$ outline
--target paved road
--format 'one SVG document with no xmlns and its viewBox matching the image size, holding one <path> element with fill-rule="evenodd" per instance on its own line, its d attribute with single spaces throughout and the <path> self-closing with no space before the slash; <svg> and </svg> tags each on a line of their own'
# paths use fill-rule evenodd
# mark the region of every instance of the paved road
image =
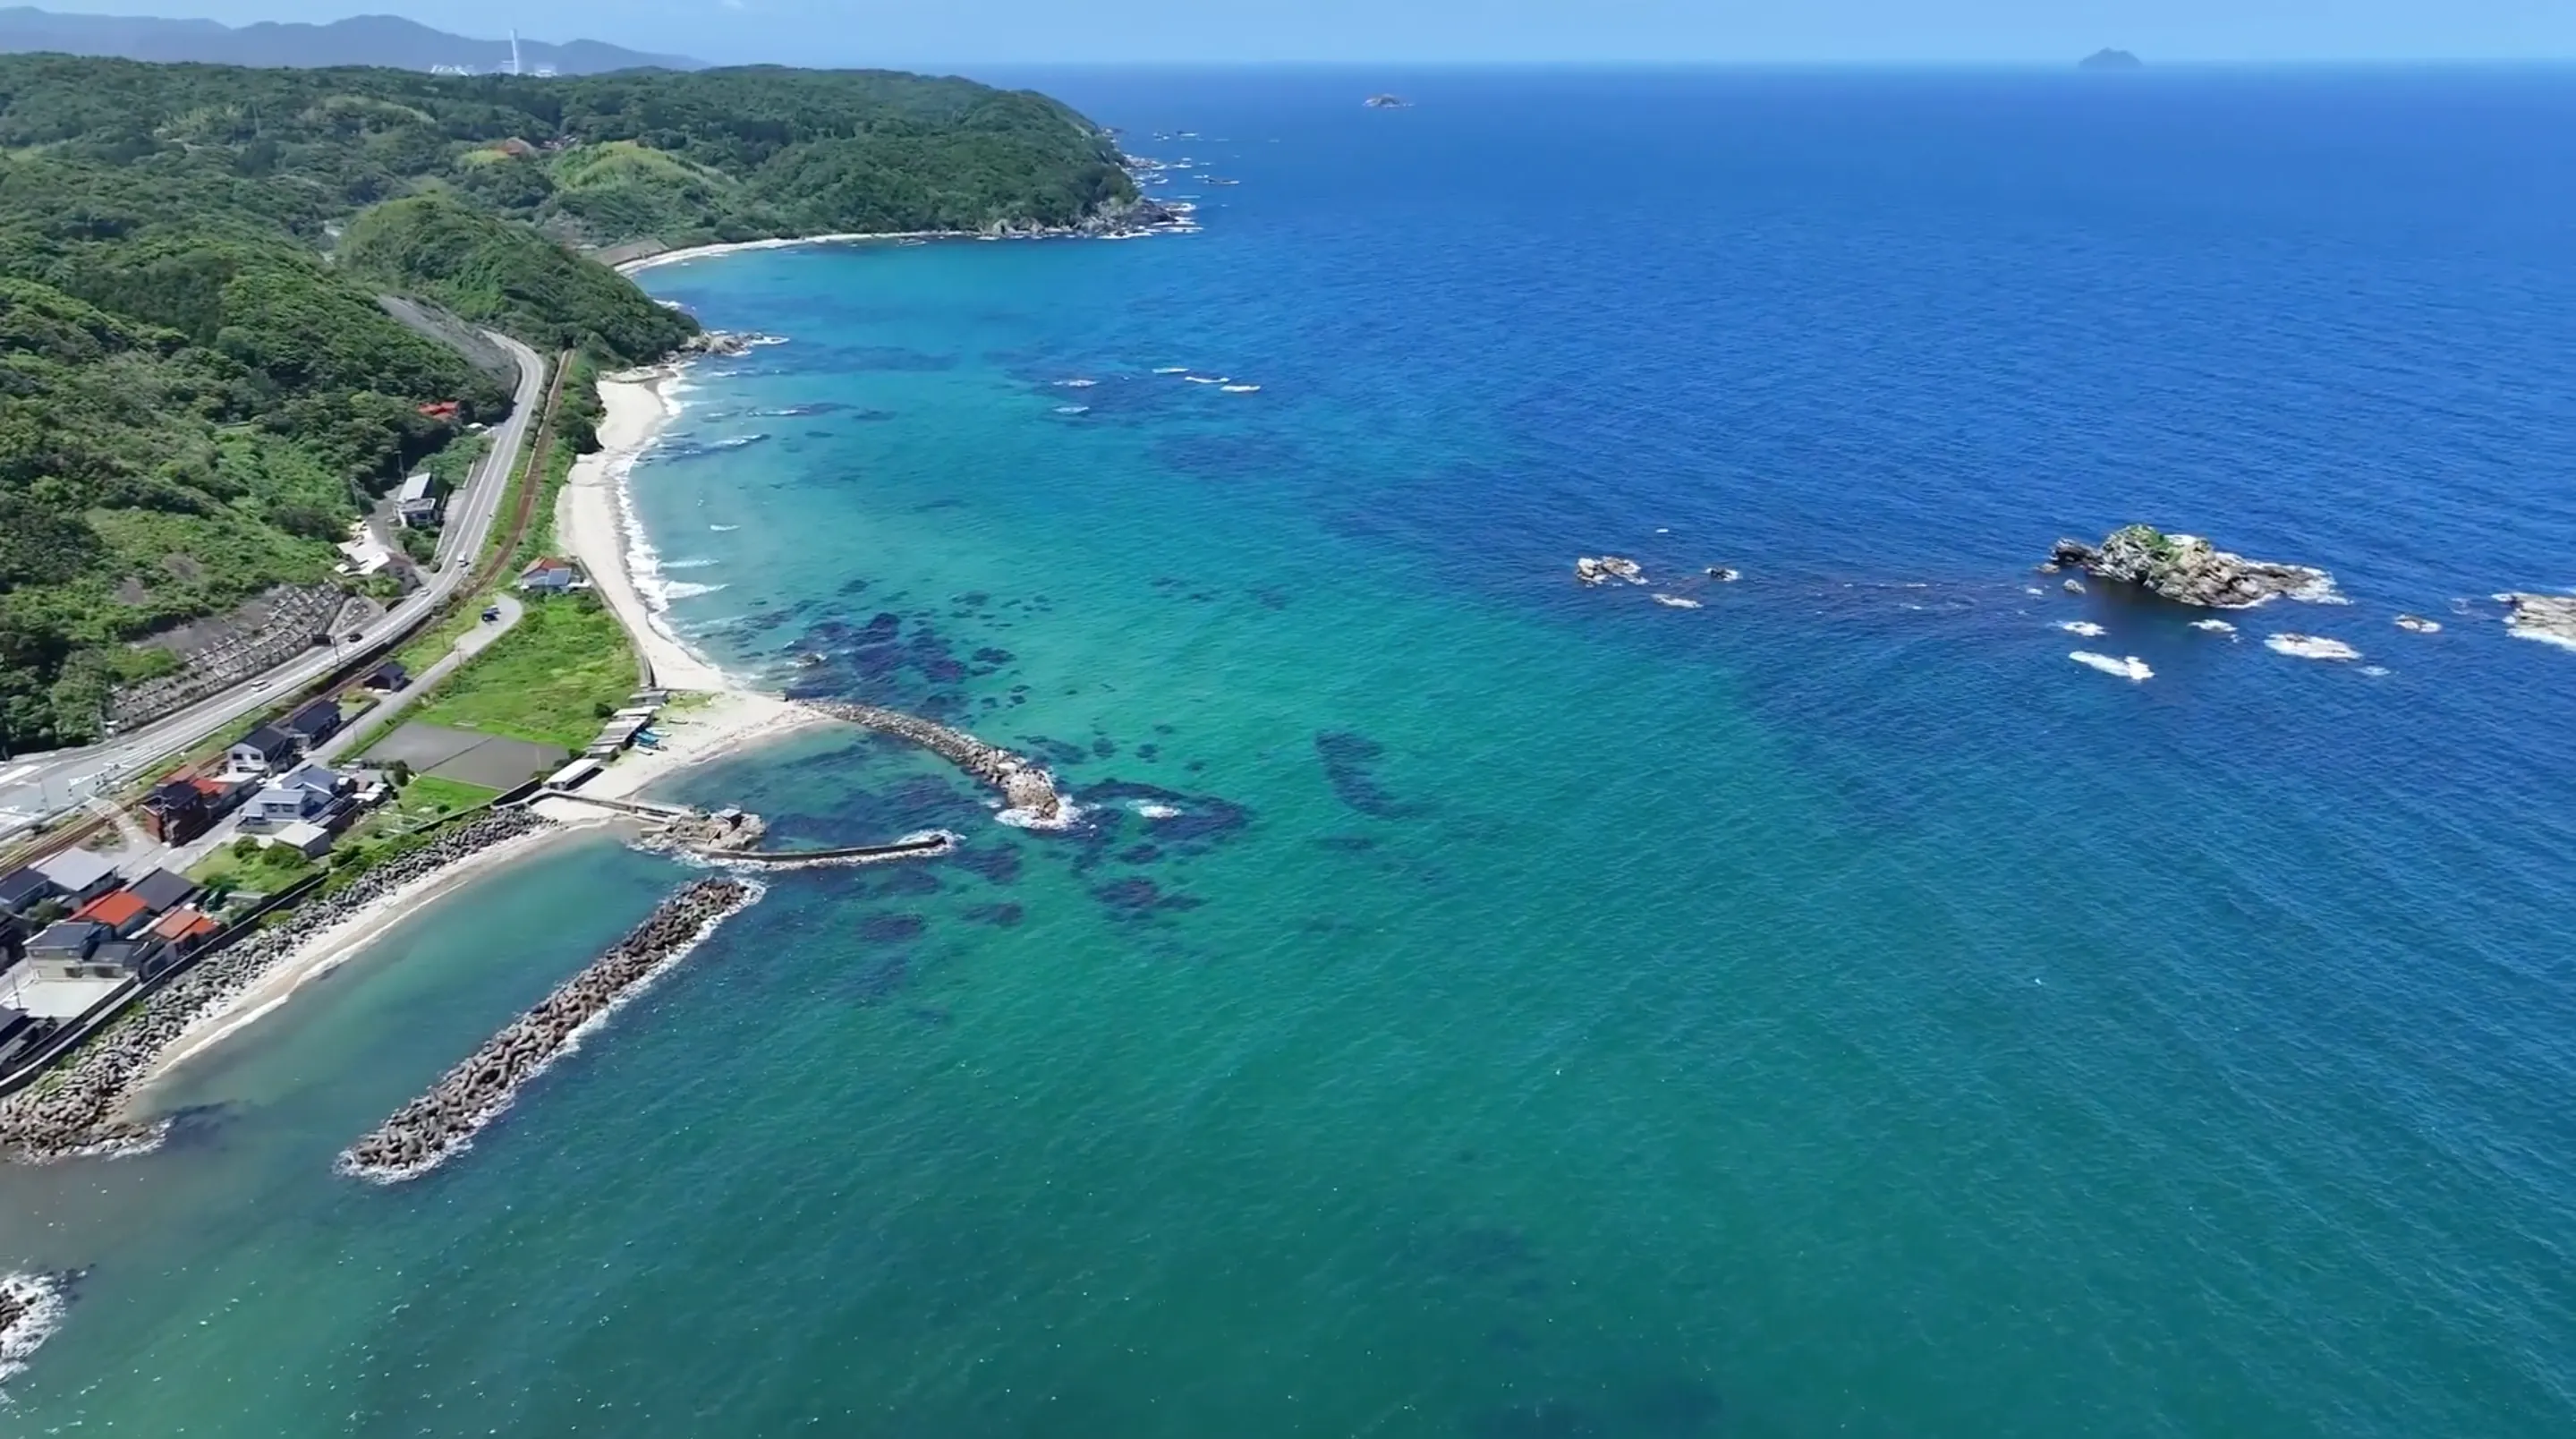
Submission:
<svg viewBox="0 0 2576 1439">
<path fill-rule="evenodd" d="M 0 837 L 81 804 L 87 797 L 193 744 L 232 721 L 300 690 L 334 666 L 338 647 L 313 649 L 257 678 L 115 740 L 81 749 L 53 751 L 0 763 Z M 385 636 L 433 610 L 464 584 L 498 513 L 512 469 L 544 400 L 545 364 L 535 352 L 508 337 L 486 331 L 517 361 L 519 377 L 512 413 L 492 431 L 493 445 L 451 504 L 445 529 L 450 548 L 427 584 L 402 599 L 383 618 L 362 632 L 361 646 Z"/>
</svg>

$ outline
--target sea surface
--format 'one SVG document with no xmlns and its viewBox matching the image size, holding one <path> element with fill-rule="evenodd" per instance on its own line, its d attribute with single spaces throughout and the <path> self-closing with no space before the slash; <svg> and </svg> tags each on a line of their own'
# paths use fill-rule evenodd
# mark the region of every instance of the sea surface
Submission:
<svg viewBox="0 0 2576 1439">
<path fill-rule="evenodd" d="M 0 1433 L 277 1436 L 1652 1436 L 2566 1436 L 2576 1419 L 2576 654 L 2507 637 L 2490 593 L 2576 586 L 2576 73 L 1090 73 L 1028 76 L 1172 163 L 1204 231 L 1128 243 L 958 243 L 765 251 L 649 271 L 653 293 L 788 343 L 690 371 L 678 421 L 632 477 L 675 628 L 747 680 L 922 709 L 1049 758 L 1087 812 L 1071 834 L 1009 830 L 965 779 L 896 743 L 825 731 L 687 779 L 685 797 L 755 807 L 803 846 L 954 827 L 966 849 L 932 865 L 794 874 L 538 1083 L 449 1170 L 390 1191 L 335 1178 L 331 1155 L 640 917 L 685 871 L 594 839 L 446 900 L 172 1087 L 179 1136 L 152 1158 L 0 1174 L 0 1267 L 88 1268 L 63 1329 L 6 1388 Z M 2141 519 L 2334 572 L 2351 602 L 2234 614 L 2240 633 L 2032 570 L 2052 542 Z M 1583 554 L 1636 557 L 1652 585 L 1575 586 Z M 2264 646 L 2283 631 L 2345 640 L 2360 662 L 2305 661 Z"/>
</svg>

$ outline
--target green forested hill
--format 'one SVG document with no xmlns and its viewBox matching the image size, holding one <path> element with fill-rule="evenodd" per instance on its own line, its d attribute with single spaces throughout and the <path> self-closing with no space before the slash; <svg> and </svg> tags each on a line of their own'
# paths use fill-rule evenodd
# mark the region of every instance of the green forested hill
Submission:
<svg viewBox="0 0 2576 1439">
<path fill-rule="evenodd" d="M 275 583 L 327 577 L 336 540 L 365 503 L 454 430 L 418 412 L 428 401 L 461 401 L 460 424 L 499 413 L 504 387 L 383 314 L 378 293 L 415 294 L 549 350 L 576 345 L 620 364 L 660 355 L 695 329 L 579 250 L 641 239 L 680 243 L 831 231 L 1068 224 L 1134 199 L 1108 137 L 1053 100 L 961 82 L 887 73 L 760 69 L 569 78 L 441 77 L 385 70 L 271 70 L 15 55 L 0 57 L 0 754 L 93 738 L 100 699 L 115 680 L 161 663 L 123 643 L 165 624 L 227 607 Z"/>
</svg>

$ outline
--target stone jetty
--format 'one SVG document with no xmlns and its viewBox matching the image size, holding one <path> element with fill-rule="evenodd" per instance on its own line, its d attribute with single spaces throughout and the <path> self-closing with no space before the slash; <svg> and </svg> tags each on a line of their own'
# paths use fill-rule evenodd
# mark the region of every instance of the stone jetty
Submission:
<svg viewBox="0 0 2576 1439">
<path fill-rule="evenodd" d="M 2099 578 L 2131 584 L 2178 603 L 2217 608 L 2246 608 L 2280 597 L 2316 602 L 2340 602 L 2332 576 L 2322 569 L 2249 559 L 2217 549 L 2207 540 L 2191 535 L 2162 532 L 2150 525 L 2134 524 L 2111 533 L 2098 546 L 2063 538 L 2056 541 L 2045 569 L 2079 568 Z"/>
<path fill-rule="evenodd" d="M 19 1161 L 38 1162 L 83 1154 L 141 1152 L 157 1142 L 161 1126 L 127 1121 L 119 1111 L 158 1059 L 195 1021 L 231 1001 L 311 936 L 395 891 L 494 845 L 549 827 L 550 822 L 523 809 L 496 810 L 450 829 L 422 848 L 380 864 L 336 894 L 291 911 L 282 923 L 219 951 L 147 996 L 121 1021 L 91 1041 L 29 1088 L 0 1101 L 0 1152 Z"/>
<path fill-rule="evenodd" d="M 838 701 L 806 701 L 818 711 L 864 727 L 908 739 L 940 755 L 970 775 L 1000 789 L 1007 805 L 1002 818 L 1028 828 L 1061 829 L 1072 822 L 1075 812 L 1058 791 L 1051 773 L 1030 759 L 985 742 L 965 732 L 926 719 L 882 707 Z"/>
<path fill-rule="evenodd" d="M 428 1089 L 342 1153 L 337 1166 L 343 1173 L 388 1184 L 424 1174 L 467 1146 L 474 1136 L 507 1108 L 518 1088 L 574 1046 L 585 1031 L 689 953 L 723 921 L 758 900 L 761 886 L 739 878 L 710 878 L 685 884 L 615 946 L 493 1037 Z"/>
<path fill-rule="evenodd" d="M 62 1276 L 22 1273 L 0 1274 L 0 1379 L 21 1371 L 32 1354 L 57 1327 L 65 1307 L 65 1284 Z"/>
</svg>

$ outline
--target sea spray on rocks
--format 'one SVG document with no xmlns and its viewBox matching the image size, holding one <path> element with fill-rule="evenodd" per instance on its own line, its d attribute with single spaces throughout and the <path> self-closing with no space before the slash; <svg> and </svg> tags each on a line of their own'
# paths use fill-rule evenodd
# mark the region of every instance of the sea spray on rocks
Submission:
<svg viewBox="0 0 2576 1439">
<path fill-rule="evenodd" d="M 472 1137 L 507 1109 L 518 1089 L 580 1043 L 581 1036 L 692 951 L 726 919 L 757 901 L 766 890 L 755 882 L 733 878 L 712 878 L 686 883 L 616 945 L 482 1045 L 427 1090 L 340 1154 L 336 1168 L 347 1175 L 390 1184 L 422 1175 L 469 1146 Z"/>
<path fill-rule="evenodd" d="M 1063 829 L 1071 825 L 1079 812 L 1058 793 L 1052 773 L 1023 756 L 983 741 L 963 731 L 899 711 L 857 703 L 818 700 L 805 702 L 822 713 L 878 731 L 898 735 L 933 751 L 976 778 L 1000 789 L 1007 805 L 998 817 L 1006 823 L 1033 829 Z"/>
<path fill-rule="evenodd" d="M 427 845 L 373 868 L 336 894 L 291 911 L 284 923 L 223 949 L 142 1000 L 132 1012 L 27 1089 L 0 1102 L 0 1152 L 25 1163 L 79 1156 L 145 1153 L 158 1143 L 164 1126 L 123 1120 L 118 1111 L 153 1065 L 196 1020 L 230 1002 L 309 938 L 389 894 L 497 844 L 551 827 L 551 822 L 524 809 L 499 809 L 452 828 Z"/>
<path fill-rule="evenodd" d="M 23 1273 L 0 1274 L 0 1381 L 25 1369 L 28 1360 L 59 1325 L 66 1306 L 65 1282 L 61 1276 Z"/>
</svg>

